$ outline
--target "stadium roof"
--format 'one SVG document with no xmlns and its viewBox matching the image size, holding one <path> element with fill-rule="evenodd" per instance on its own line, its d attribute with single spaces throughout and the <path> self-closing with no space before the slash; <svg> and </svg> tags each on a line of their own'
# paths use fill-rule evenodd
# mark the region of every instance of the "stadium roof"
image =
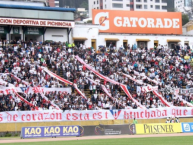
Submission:
<svg viewBox="0 0 193 145">
<path fill-rule="evenodd" d="M 0 4 L 0 8 L 10 8 L 21 9 L 25 9 L 38 10 L 42 10 L 53 11 L 57 11 L 70 12 L 74 12 L 77 10 L 74 8 L 64 8 L 52 7 L 48 7 L 34 6 L 19 5 L 13 5 L 9 4 L 11 5 L 5 4 Z"/>
</svg>

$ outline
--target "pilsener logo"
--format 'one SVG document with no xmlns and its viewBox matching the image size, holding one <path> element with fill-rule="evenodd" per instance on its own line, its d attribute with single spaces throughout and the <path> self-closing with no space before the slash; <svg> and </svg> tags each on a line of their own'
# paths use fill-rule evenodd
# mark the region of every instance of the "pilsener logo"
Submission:
<svg viewBox="0 0 193 145">
<path fill-rule="evenodd" d="M 186 132 L 190 131 L 190 125 L 188 124 L 183 124 L 184 130 L 184 131 L 188 131 Z"/>
<path fill-rule="evenodd" d="M 109 13 L 107 12 L 101 12 L 97 14 L 94 19 L 94 24 L 99 24 L 100 26 L 100 30 L 108 30 L 109 28 L 109 20 L 107 20 L 109 17 Z"/>
</svg>

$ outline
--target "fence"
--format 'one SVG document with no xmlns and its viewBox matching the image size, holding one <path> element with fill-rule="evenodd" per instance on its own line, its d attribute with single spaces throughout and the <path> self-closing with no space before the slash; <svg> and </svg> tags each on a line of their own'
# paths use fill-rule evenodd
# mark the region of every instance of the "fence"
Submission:
<svg viewBox="0 0 193 145">
<path fill-rule="evenodd" d="M 22 127 L 28 127 L 51 126 L 68 126 L 72 125 L 87 126 L 103 124 L 104 125 L 111 125 L 128 124 L 132 124 L 133 122 L 133 120 L 100 120 L 96 121 L 72 121 L 48 122 L 33 122 L 27 123 L 23 122 L 19 123 L 0 123 L 0 133 L 5 132 L 12 132 L 16 133 L 20 132 Z M 165 123 L 166 121 L 166 119 L 140 119 L 142 120 L 137 120 L 138 122 L 138 124 L 157 123 Z M 193 122 L 193 118 L 180 118 L 180 122 Z"/>
</svg>

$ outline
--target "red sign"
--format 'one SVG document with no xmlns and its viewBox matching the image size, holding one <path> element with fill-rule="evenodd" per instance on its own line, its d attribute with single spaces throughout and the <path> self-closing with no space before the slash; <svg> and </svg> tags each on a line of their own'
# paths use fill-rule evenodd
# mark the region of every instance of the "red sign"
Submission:
<svg viewBox="0 0 193 145">
<path fill-rule="evenodd" d="M 48 20 L 44 20 L 28 19 L 23 19 L 7 18 L 0 18 L 0 24 L 11 25 L 15 25 L 30 26 L 37 26 L 52 27 L 63 27 L 61 28 L 70 27 L 70 28 L 74 27 L 75 23 L 74 22 L 66 21 L 58 21 Z"/>
</svg>

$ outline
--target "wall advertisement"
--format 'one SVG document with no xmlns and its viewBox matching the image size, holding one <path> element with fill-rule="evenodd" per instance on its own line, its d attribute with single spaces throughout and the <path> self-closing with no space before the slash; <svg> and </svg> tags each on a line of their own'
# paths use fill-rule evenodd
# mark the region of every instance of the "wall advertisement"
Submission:
<svg viewBox="0 0 193 145">
<path fill-rule="evenodd" d="M 155 134 L 170 133 L 180 133 L 182 132 L 181 123 L 162 123 L 158 124 L 136 124 L 136 134 Z"/>
<path fill-rule="evenodd" d="M 80 136 L 80 130 L 79 126 L 49 126 L 45 127 L 23 127 L 21 131 L 21 137 L 24 138 L 35 138 L 42 137 L 40 138 L 49 137 L 54 137 L 71 136 Z"/>
<path fill-rule="evenodd" d="M 68 28 L 73 28 L 75 25 L 75 23 L 70 21 L 61 21 L 47 20 L 31 19 L 27 19 L 11 18 L 0 18 L 0 24 L 3 25 L 13 25 L 28 26 L 34 26 L 49 27 L 53 27 Z"/>
<path fill-rule="evenodd" d="M 99 124 L 101 125 L 85 126 L 55 126 L 35 127 L 23 127 L 21 131 L 21 138 L 37 138 L 42 137 L 40 138 L 49 137 L 54 137 L 75 136 L 86 136 L 107 135 L 118 135 L 127 134 L 131 135 L 138 134 L 154 134 L 181 133 L 188 133 L 193 132 L 193 123 L 156 123 L 154 124 L 132 124 L 112 125 L 105 125 Z"/>
<path fill-rule="evenodd" d="M 125 11 L 119 10 L 121 11 L 113 10 L 98 10 L 94 9 L 92 10 L 93 18 L 93 24 L 96 24 L 100 25 L 100 32 L 105 33 L 129 33 L 150 34 L 182 34 L 182 14 L 179 12 L 151 12 L 143 11 L 145 12 L 135 11 Z"/>
</svg>

